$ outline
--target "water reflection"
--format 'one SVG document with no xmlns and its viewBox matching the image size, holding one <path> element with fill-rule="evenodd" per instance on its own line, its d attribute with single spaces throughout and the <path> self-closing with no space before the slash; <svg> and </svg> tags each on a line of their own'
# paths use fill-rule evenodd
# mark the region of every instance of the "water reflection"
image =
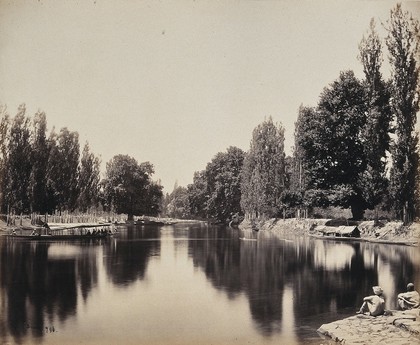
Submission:
<svg viewBox="0 0 420 345">
<path fill-rule="evenodd" d="M 104 246 L 104 263 L 109 279 L 115 284 L 121 286 L 127 286 L 140 279 L 144 279 L 148 261 L 151 256 L 159 255 L 160 251 L 160 229 L 157 227 L 144 227 L 129 226 L 120 228 L 117 238 L 114 238 Z"/>
<path fill-rule="evenodd" d="M 3 316 L 0 320 L 0 335 L 4 340 L 8 331 L 18 344 L 21 338 L 29 334 L 36 339 L 41 337 L 45 332 L 50 330 L 55 321 L 63 321 L 75 314 L 77 302 L 77 291 L 79 287 L 85 300 L 91 288 L 96 283 L 97 271 L 96 262 L 95 243 L 83 243 L 79 250 L 72 253 L 64 244 L 62 250 L 58 244 L 35 242 L 16 241 L 9 239 L 5 239 L 0 242 L 0 284 L 2 300 L 1 308 Z"/>
<path fill-rule="evenodd" d="M 121 227 L 117 236 L 109 240 L 81 242 L 26 242 L 0 238 L 0 339 L 4 342 L 28 344 L 37 343 L 54 344 L 44 334 L 59 327 L 58 340 L 71 343 L 75 332 L 85 340 L 93 334 L 124 344 L 124 337 L 171 344 L 174 336 L 179 336 L 180 327 L 184 325 L 183 336 L 194 335 L 190 340 L 199 341 L 203 329 L 209 324 L 214 325 L 208 343 L 229 342 L 226 338 L 236 331 L 235 336 L 241 336 L 254 343 L 319 344 L 315 330 L 323 323 L 355 313 L 365 295 L 370 294 L 372 285 L 381 285 L 385 291 L 387 308 L 396 308 L 396 294 L 405 290 L 406 282 L 411 281 L 420 286 L 420 254 L 417 248 L 357 242 L 333 242 L 301 237 L 280 238 L 270 233 L 248 234 L 247 238 L 258 237 L 258 241 L 243 241 L 238 230 L 214 226 L 181 224 L 174 226 Z M 113 307 L 113 322 L 102 326 L 107 316 L 102 311 Z M 228 316 L 219 325 L 214 318 L 221 319 L 221 311 Z M 194 311 L 198 304 L 204 312 Z M 189 325 L 194 325 L 196 329 L 187 330 Z M 126 317 L 135 314 L 133 318 Z"/>
<path fill-rule="evenodd" d="M 419 278 L 419 253 L 415 248 L 355 242 L 351 243 L 331 242 L 306 238 L 282 239 L 270 234 L 260 233 L 258 242 L 248 241 L 218 241 L 190 242 L 190 252 L 193 257 L 194 264 L 202 268 L 208 278 L 217 289 L 225 291 L 232 298 L 242 291 L 246 292 L 252 317 L 259 332 L 267 337 L 277 333 L 293 338 L 291 329 L 305 326 L 298 320 L 304 320 L 309 316 L 322 315 L 330 321 L 337 318 L 338 311 L 354 313 L 365 295 L 372 293 L 371 286 L 379 284 L 385 289 L 387 308 L 396 308 L 396 294 L 403 290 L 406 283 Z M 304 333 L 294 329 L 298 336 Z M 227 232 L 224 236 L 233 237 Z"/>
</svg>

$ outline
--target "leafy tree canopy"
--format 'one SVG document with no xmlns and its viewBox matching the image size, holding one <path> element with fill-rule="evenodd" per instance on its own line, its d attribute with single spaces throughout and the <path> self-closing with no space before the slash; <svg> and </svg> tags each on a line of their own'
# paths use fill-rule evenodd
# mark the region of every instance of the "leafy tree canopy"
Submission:
<svg viewBox="0 0 420 345">
<path fill-rule="evenodd" d="M 132 219 L 134 215 L 142 215 L 146 214 L 150 215 L 157 214 L 162 194 L 162 190 L 161 186 L 154 185 L 151 180 L 151 176 L 154 172 L 153 166 L 148 161 L 140 164 L 133 158 L 127 155 L 115 155 L 106 165 L 106 171 L 105 178 L 102 182 L 104 189 L 105 198 L 110 206 L 118 213 L 127 213 L 129 218 Z"/>
</svg>

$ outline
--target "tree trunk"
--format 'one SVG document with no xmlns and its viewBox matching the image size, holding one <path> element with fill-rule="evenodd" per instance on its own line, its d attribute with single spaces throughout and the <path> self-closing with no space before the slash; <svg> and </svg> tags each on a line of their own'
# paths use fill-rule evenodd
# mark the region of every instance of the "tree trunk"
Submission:
<svg viewBox="0 0 420 345">
<path fill-rule="evenodd" d="M 375 206 L 374 211 L 374 226 L 378 226 L 379 224 L 378 206 Z"/>
<path fill-rule="evenodd" d="M 364 213 L 364 209 L 361 207 L 359 203 L 355 203 L 351 205 L 352 218 L 355 220 L 362 220 L 363 218 Z"/>
</svg>

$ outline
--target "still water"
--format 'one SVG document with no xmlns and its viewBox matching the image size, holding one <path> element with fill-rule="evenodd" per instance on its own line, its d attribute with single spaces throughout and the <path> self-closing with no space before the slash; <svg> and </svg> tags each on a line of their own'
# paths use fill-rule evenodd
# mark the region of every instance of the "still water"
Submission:
<svg viewBox="0 0 420 345">
<path fill-rule="evenodd" d="M 0 344 L 266 344 L 326 344 L 315 331 L 321 324 L 354 314 L 365 295 L 371 295 L 371 286 L 380 284 L 385 292 L 387 308 L 396 308 L 395 297 L 411 281 L 420 287 L 420 251 L 414 247 L 365 243 L 341 243 L 301 237 L 279 238 L 271 234 L 258 233 L 258 241 L 243 241 L 238 238 L 245 235 L 240 230 L 214 226 L 177 224 L 169 226 L 118 227 L 119 233 L 113 238 L 88 242 L 32 242 L 0 237 Z"/>
</svg>

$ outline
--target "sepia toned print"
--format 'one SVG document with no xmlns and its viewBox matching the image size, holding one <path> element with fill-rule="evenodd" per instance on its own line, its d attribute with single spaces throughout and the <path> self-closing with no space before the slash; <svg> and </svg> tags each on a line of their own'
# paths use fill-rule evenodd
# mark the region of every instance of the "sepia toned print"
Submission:
<svg viewBox="0 0 420 345">
<path fill-rule="evenodd" d="M 86 1 L 0 0 L 0 344 L 140 344 L 173 345 L 290 344 L 294 345 L 347 344 L 411 344 L 420 342 L 420 313 L 417 294 L 420 284 L 420 173 L 419 139 L 420 3 L 416 1 L 192 1 L 134 1 L 92 0 Z"/>
</svg>

